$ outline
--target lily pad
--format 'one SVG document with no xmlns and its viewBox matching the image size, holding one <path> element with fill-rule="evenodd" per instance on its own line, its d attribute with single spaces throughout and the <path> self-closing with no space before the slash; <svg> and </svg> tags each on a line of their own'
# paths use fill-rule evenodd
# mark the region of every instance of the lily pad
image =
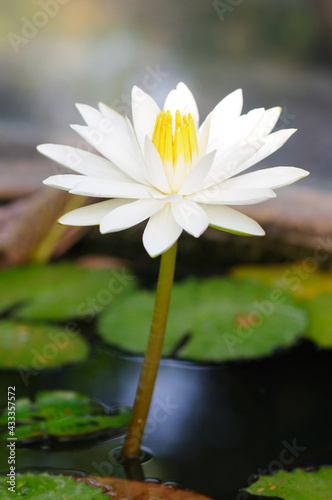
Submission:
<svg viewBox="0 0 332 500">
<path fill-rule="evenodd" d="M 20 318 L 37 320 L 54 320 L 63 321 L 74 318 L 92 318 L 110 304 L 120 295 L 131 290 L 134 283 L 134 277 L 122 269 L 91 269 L 83 268 L 71 263 L 63 263 L 54 265 L 32 265 L 11 269 L 3 272 L 0 287 L 0 313 L 13 306 L 17 306 L 13 314 Z"/>
<path fill-rule="evenodd" d="M 314 260 L 305 259 L 302 261 L 279 265 L 251 265 L 239 266 L 232 269 L 231 274 L 232 276 L 241 280 L 247 279 L 273 286 L 281 290 L 285 290 L 298 299 L 311 299 L 325 293 L 332 293 L 332 271 L 326 271 L 316 270 L 317 265 Z"/>
<path fill-rule="evenodd" d="M 307 325 L 307 314 L 301 306 L 295 304 L 292 298 L 285 292 L 276 294 L 274 288 L 262 284 L 250 282 L 240 282 L 229 279 L 212 278 L 202 281 L 190 280 L 174 285 L 163 354 L 191 360 L 212 361 L 232 360 L 242 358 L 252 358 L 268 355 L 278 348 L 292 345 L 304 331 Z M 147 342 L 154 301 L 154 292 L 137 291 L 118 302 L 116 307 L 105 310 L 100 317 L 98 325 L 100 335 L 113 346 L 130 352 L 143 353 Z"/>
<path fill-rule="evenodd" d="M 325 294 L 310 300 L 306 301 L 305 304 L 308 311 L 309 319 L 309 324 L 305 334 L 305 336 L 319 345 L 324 348 L 332 348 L 332 325 L 331 321 L 332 299 L 332 294 Z"/>
<path fill-rule="evenodd" d="M 17 473 L 13 482 L 15 489 L 10 491 L 8 489 L 11 485 L 7 483 L 8 477 L 0 476 L 0 486 L 1 498 L 4 500 L 12 500 L 14 490 L 16 495 L 26 498 L 32 498 L 35 500 L 52 500 L 55 498 L 76 498 L 82 500 L 105 500 L 105 496 L 102 488 L 95 488 L 83 482 L 76 482 L 72 476 L 52 475 L 46 473 L 37 475 L 28 473 L 23 475 Z"/>
<path fill-rule="evenodd" d="M 278 498 L 285 500 L 330 500 L 332 497 L 332 468 L 324 467 L 317 471 L 309 471 L 298 469 L 292 472 L 281 471 L 272 476 L 268 476 L 260 477 L 258 481 L 245 490 L 252 494 L 260 496 Z"/>
<path fill-rule="evenodd" d="M 0 367 L 3 369 L 10 369 L 17 368 L 23 370 L 40 370 L 48 368 L 52 368 L 73 362 L 85 360 L 88 354 L 88 343 L 76 332 L 66 328 L 53 325 L 45 325 L 38 323 L 25 323 L 16 321 L 4 320 L 0 322 Z"/>
<path fill-rule="evenodd" d="M 27 398 L 17 400 L 16 405 L 16 423 L 15 436 L 18 441 L 27 441 L 32 442 L 37 440 L 49 438 L 55 438 L 58 440 L 71 440 L 79 438 L 84 438 L 100 432 L 123 428 L 129 421 L 130 415 L 128 411 L 123 411 L 118 414 L 111 415 L 105 414 L 105 409 L 102 405 L 97 403 L 86 396 L 75 392 L 67 391 L 46 391 L 38 393 L 34 402 L 32 402 Z M 8 420 L 8 409 L 0 416 L 0 425 L 6 427 Z M 5 432 L 1 438 L 6 439 L 7 435 Z"/>
<path fill-rule="evenodd" d="M 12 500 L 14 491 L 17 496 L 39 500 L 67 499 L 94 500 L 103 500 L 110 498 L 120 500 L 148 498 L 155 498 L 161 500 L 213 500 L 204 495 L 186 490 L 177 489 L 166 485 L 149 482 L 133 481 L 119 478 L 109 477 L 99 477 L 91 476 L 85 477 L 57 475 L 53 475 L 45 473 L 39 474 L 25 473 L 27 474 L 16 474 L 13 483 L 16 485 L 13 491 L 8 490 L 8 476 L 0 476 L 0 492 L 2 500 Z"/>
</svg>

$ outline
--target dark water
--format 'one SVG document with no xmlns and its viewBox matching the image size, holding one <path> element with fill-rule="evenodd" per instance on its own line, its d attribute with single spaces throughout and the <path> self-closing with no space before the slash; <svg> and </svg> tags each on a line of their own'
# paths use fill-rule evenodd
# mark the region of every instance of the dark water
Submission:
<svg viewBox="0 0 332 500">
<path fill-rule="evenodd" d="M 332 431 L 331 427 L 332 405 L 331 391 L 332 369 L 332 351 L 319 351 L 309 343 L 303 343 L 291 350 L 260 361 L 206 366 L 168 360 L 162 362 L 147 426 L 144 444 L 154 457 L 142 466 L 145 477 L 178 482 L 184 487 L 196 490 L 217 499 L 230 500 L 242 500 L 246 497 L 239 493 L 239 488 L 248 484 L 258 472 L 274 472 L 281 467 L 288 469 L 332 463 Z M 110 406 L 132 404 L 141 365 L 141 359 L 121 357 L 100 346 L 88 362 L 41 375 L 31 374 L 25 384 L 18 372 L 1 373 L 2 387 L 1 401 L 6 401 L 6 385 L 16 385 L 17 398 L 45 389 L 65 389 L 79 391 Z M 122 437 L 97 444 L 86 444 L 82 447 L 72 446 L 69 450 L 17 449 L 17 464 L 19 468 L 79 471 L 96 475 L 111 475 L 125 476 L 124 469 L 114 461 L 112 451 L 121 445 Z M 2 448 L 0 459 L 0 470 L 6 472 L 7 451 Z"/>
</svg>

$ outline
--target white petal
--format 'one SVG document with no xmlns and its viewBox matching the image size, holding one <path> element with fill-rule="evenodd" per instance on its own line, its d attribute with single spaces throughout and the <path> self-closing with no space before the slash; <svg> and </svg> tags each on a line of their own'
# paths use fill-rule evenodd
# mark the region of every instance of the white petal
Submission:
<svg viewBox="0 0 332 500">
<path fill-rule="evenodd" d="M 109 159 L 127 175 L 140 182 L 146 182 L 147 180 L 144 174 L 144 170 L 141 163 L 141 158 L 138 157 L 134 158 L 127 149 L 121 145 L 121 139 L 117 140 L 116 136 L 107 130 L 108 129 L 103 130 L 77 125 L 72 125 L 71 127 L 90 144 L 102 154 Z M 127 128 L 127 133 L 129 138 L 129 132 Z"/>
<path fill-rule="evenodd" d="M 76 107 L 85 121 L 86 123 L 89 127 L 98 128 L 101 120 L 102 120 L 102 116 L 100 112 L 96 109 L 88 105 L 84 104 L 78 104 L 77 102 Z"/>
<path fill-rule="evenodd" d="M 182 228 L 175 222 L 170 203 L 167 203 L 163 208 L 150 217 L 150 218 L 143 234 L 143 243 L 145 248 L 151 257 L 155 257 L 163 253 L 171 247 L 178 239 L 182 232 Z"/>
<path fill-rule="evenodd" d="M 166 112 L 168 109 L 171 113 L 173 118 L 173 130 L 174 128 L 174 121 L 175 113 L 178 109 L 180 111 L 181 115 L 190 113 L 194 121 L 196 129 L 198 129 L 199 118 L 199 114 L 197 105 L 193 95 L 187 86 L 182 82 L 180 82 L 175 89 L 172 90 L 168 95 L 165 101 L 164 108 L 163 108 Z"/>
<path fill-rule="evenodd" d="M 204 184 L 206 177 L 207 177 L 212 166 L 215 158 L 215 150 L 204 157 L 198 162 L 194 168 L 189 174 L 185 180 L 182 187 L 178 193 L 182 195 L 187 195 L 195 192 L 200 190 Z"/>
<path fill-rule="evenodd" d="M 250 143 L 244 143 L 236 145 L 231 145 L 227 148 L 223 148 L 219 151 L 217 151 L 214 163 L 202 186 L 202 190 L 209 187 L 222 182 L 235 175 L 238 171 L 242 169 L 242 165 L 260 150 L 264 143 L 262 140 L 257 140 Z"/>
<path fill-rule="evenodd" d="M 85 226 L 98 225 L 103 217 L 111 211 L 116 208 L 132 201 L 133 200 L 127 199 L 116 199 L 112 200 L 109 200 L 82 207 L 71 211 L 61 217 L 58 222 L 62 224 L 76 226 Z"/>
<path fill-rule="evenodd" d="M 282 187 L 290 184 L 310 174 L 308 171 L 294 167 L 274 167 L 260 170 L 229 179 L 223 183 L 224 188 L 231 189 L 265 188 L 274 189 Z"/>
<path fill-rule="evenodd" d="M 199 129 L 198 132 L 197 136 L 199 144 L 199 156 L 202 157 L 206 154 L 206 152 L 210 135 L 211 117 L 212 117 L 211 112 L 206 118 L 205 120 Z"/>
<path fill-rule="evenodd" d="M 137 137 L 132 124 L 129 119 L 126 116 L 125 118 L 127 126 L 127 134 L 130 141 L 130 146 L 132 150 L 132 153 L 135 158 L 139 160 L 141 167 L 144 172 L 144 176 L 147 177 L 147 173 L 146 166 L 143 153 L 144 150 L 141 149 L 137 139 Z"/>
<path fill-rule="evenodd" d="M 184 155 L 183 153 L 177 157 L 175 171 L 171 162 L 165 162 L 164 166 L 169 183 L 173 192 L 179 192 L 183 186 L 187 176 L 186 168 L 186 164 L 184 159 Z"/>
<path fill-rule="evenodd" d="M 263 143 L 262 147 L 253 155 L 246 161 L 241 164 L 232 175 L 235 175 L 251 167 L 272 154 L 285 144 L 285 143 L 296 131 L 296 129 L 283 129 L 269 135 L 263 139 L 262 138 Z"/>
<path fill-rule="evenodd" d="M 243 234 L 261 236 L 265 234 L 265 232 L 257 222 L 245 215 L 232 208 L 222 205 L 204 205 L 204 209 L 209 218 L 210 225 L 218 229 L 238 234 Z"/>
<path fill-rule="evenodd" d="M 133 181 L 109 160 L 95 154 L 73 147 L 51 144 L 44 144 L 37 147 L 37 150 L 42 154 L 56 162 L 80 174 L 111 179 L 117 181 Z"/>
<path fill-rule="evenodd" d="M 265 112 L 255 129 L 252 132 L 249 140 L 252 140 L 262 138 L 268 135 L 272 131 L 274 127 L 277 122 L 281 112 L 281 107 L 275 107 L 267 110 Z"/>
<path fill-rule="evenodd" d="M 168 183 L 163 165 L 159 154 L 151 140 L 146 136 L 145 141 L 145 149 L 144 147 L 145 154 L 145 158 L 147 169 L 147 174 L 151 184 L 163 193 L 171 194 L 170 187 Z"/>
<path fill-rule="evenodd" d="M 138 200 L 118 208 L 113 211 L 102 219 L 100 223 L 100 233 L 106 233 L 123 230 L 133 226 L 145 220 L 162 208 L 166 202 L 153 200 Z"/>
<path fill-rule="evenodd" d="M 146 134 L 151 140 L 152 138 L 157 115 L 160 111 L 159 107 L 156 103 L 153 98 L 144 92 L 139 87 L 134 86 L 132 90 L 132 110 L 133 122 L 137 138 L 142 151 L 144 151 L 144 145 Z"/>
<path fill-rule="evenodd" d="M 188 199 L 204 204 L 211 204 L 244 205 L 255 204 L 276 197 L 275 193 L 269 189 L 231 189 L 223 188 L 223 183 L 210 188 L 196 193 L 187 197 Z"/>
<path fill-rule="evenodd" d="M 59 175 L 51 176 L 44 180 L 43 179 L 43 184 L 47 186 L 67 191 L 71 190 L 73 186 L 80 182 L 84 177 L 85 176 L 78 175 L 74 175 L 66 174 L 64 175 Z"/>
<path fill-rule="evenodd" d="M 190 200 L 184 200 L 180 201 L 171 203 L 174 218 L 177 224 L 181 227 L 187 232 L 197 238 L 206 230 L 209 224 L 209 220 L 204 210 L 198 205 Z"/>
<path fill-rule="evenodd" d="M 242 90 L 238 89 L 227 96 L 217 104 L 211 113 L 210 141 L 214 139 L 218 135 L 223 134 L 231 122 L 235 120 L 240 117 L 242 109 L 243 103 L 243 99 Z"/>
<path fill-rule="evenodd" d="M 214 165 L 210 172 L 211 181 L 206 183 L 205 187 L 211 186 L 225 180 L 242 172 L 254 165 L 273 153 L 283 145 L 296 130 L 294 129 L 287 129 L 278 131 L 264 138 L 255 140 L 249 143 L 244 143 L 240 144 L 235 148 L 233 144 L 227 149 L 222 149 L 217 153 Z"/>
<path fill-rule="evenodd" d="M 135 133 L 131 131 L 132 125 L 126 117 L 121 115 L 116 111 L 102 103 L 99 103 L 99 108 L 103 118 L 101 125 L 106 127 L 110 134 L 114 133 L 113 134 L 117 141 L 123 148 L 128 150 L 133 157 L 136 157 L 139 148 L 136 137 Z M 139 156 L 142 156 L 141 151 Z"/>
<path fill-rule="evenodd" d="M 99 103 L 99 108 L 101 113 L 103 117 L 107 119 L 114 125 L 114 129 L 122 129 L 122 132 L 125 132 L 126 128 L 126 120 L 124 116 L 120 114 L 115 110 L 111 108 L 103 103 Z"/>
<path fill-rule="evenodd" d="M 183 199 L 183 198 L 180 194 L 176 193 L 173 193 L 168 195 L 163 194 L 158 191 L 154 192 L 151 192 L 150 194 L 152 199 L 165 201 L 168 202 L 178 201 Z M 158 193 L 157 195 L 155 194 Z"/>
<path fill-rule="evenodd" d="M 213 140 L 209 139 L 207 151 L 215 150 L 222 150 L 222 148 L 233 147 L 238 146 L 249 141 L 251 135 L 258 125 L 264 115 L 265 111 L 264 108 L 258 108 L 251 111 L 245 115 L 240 116 L 238 119 L 232 121 L 226 129 L 216 135 Z"/>
<path fill-rule="evenodd" d="M 60 175 L 52 176 L 43 181 L 44 184 L 49 186 L 68 191 L 73 194 L 95 197 L 105 197 L 131 198 L 135 199 L 144 198 L 150 198 L 152 193 L 158 195 L 158 191 L 155 191 L 152 187 L 133 182 L 117 182 L 110 180 L 103 179 L 90 176 L 70 175 Z"/>
</svg>

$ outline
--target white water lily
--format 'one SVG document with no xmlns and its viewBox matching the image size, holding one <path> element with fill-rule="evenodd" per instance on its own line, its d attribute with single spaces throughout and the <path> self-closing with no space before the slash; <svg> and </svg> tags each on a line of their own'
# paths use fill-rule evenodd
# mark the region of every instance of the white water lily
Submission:
<svg viewBox="0 0 332 500">
<path fill-rule="evenodd" d="M 174 244 L 184 230 L 195 237 L 199 237 L 209 226 L 225 231 L 249 235 L 265 235 L 264 231 L 258 223 L 228 205 L 243 205 L 259 203 L 275 196 L 274 189 L 290 184 L 307 175 L 307 171 L 294 167 L 275 167 L 238 175 L 279 149 L 296 130 L 286 129 L 271 133 L 281 112 L 280 108 L 265 109 L 259 108 L 242 115 L 242 92 L 238 89 L 218 103 L 199 128 L 199 114 L 195 99 L 185 83 L 180 83 L 168 94 L 162 112 L 151 97 L 135 86 L 132 92 L 132 107 L 133 123 L 104 104 L 100 104 L 98 110 L 86 105 L 76 105 L 87 125 L 72 125 L 75 131 L 103 156 L 68 146 L 45 144 L 38 147 L 39 152 L 75 172 L 71 175 L 54 175 L 45 180 L 44 184 L 80 195 L 103 198 L 108 200 L 71 211 L 59 219 L 59 223 L 77 226 L 100 225 L 101 234 L 123 230 L 148 219 L 143 236 L 143 243 L 150 256 L 156 256 L 164 252 Z"/>
</svg>

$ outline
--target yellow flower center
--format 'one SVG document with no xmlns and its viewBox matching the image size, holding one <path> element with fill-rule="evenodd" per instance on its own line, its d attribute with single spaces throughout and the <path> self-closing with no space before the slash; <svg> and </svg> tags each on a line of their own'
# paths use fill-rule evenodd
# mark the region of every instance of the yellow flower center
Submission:
<svg viewBox="0 0 332 500">
<path fill-rule="evenodd" d="M 199 153 L 195 125 L 190 113 L 186 116 L 181 116 L 180 112 L 176 110 L 175 119 L 175 131 L 173 137 L 173 119 L 169 109 L 167 112 L 163 110 L 157 117 L 152 139 L 153 143 L 157 149 L 163 163 L 166 175 L 171 188 L 172 192 L 177 192 L 181 187 L 185 179 L 197 162 Z"/>
</svg>

